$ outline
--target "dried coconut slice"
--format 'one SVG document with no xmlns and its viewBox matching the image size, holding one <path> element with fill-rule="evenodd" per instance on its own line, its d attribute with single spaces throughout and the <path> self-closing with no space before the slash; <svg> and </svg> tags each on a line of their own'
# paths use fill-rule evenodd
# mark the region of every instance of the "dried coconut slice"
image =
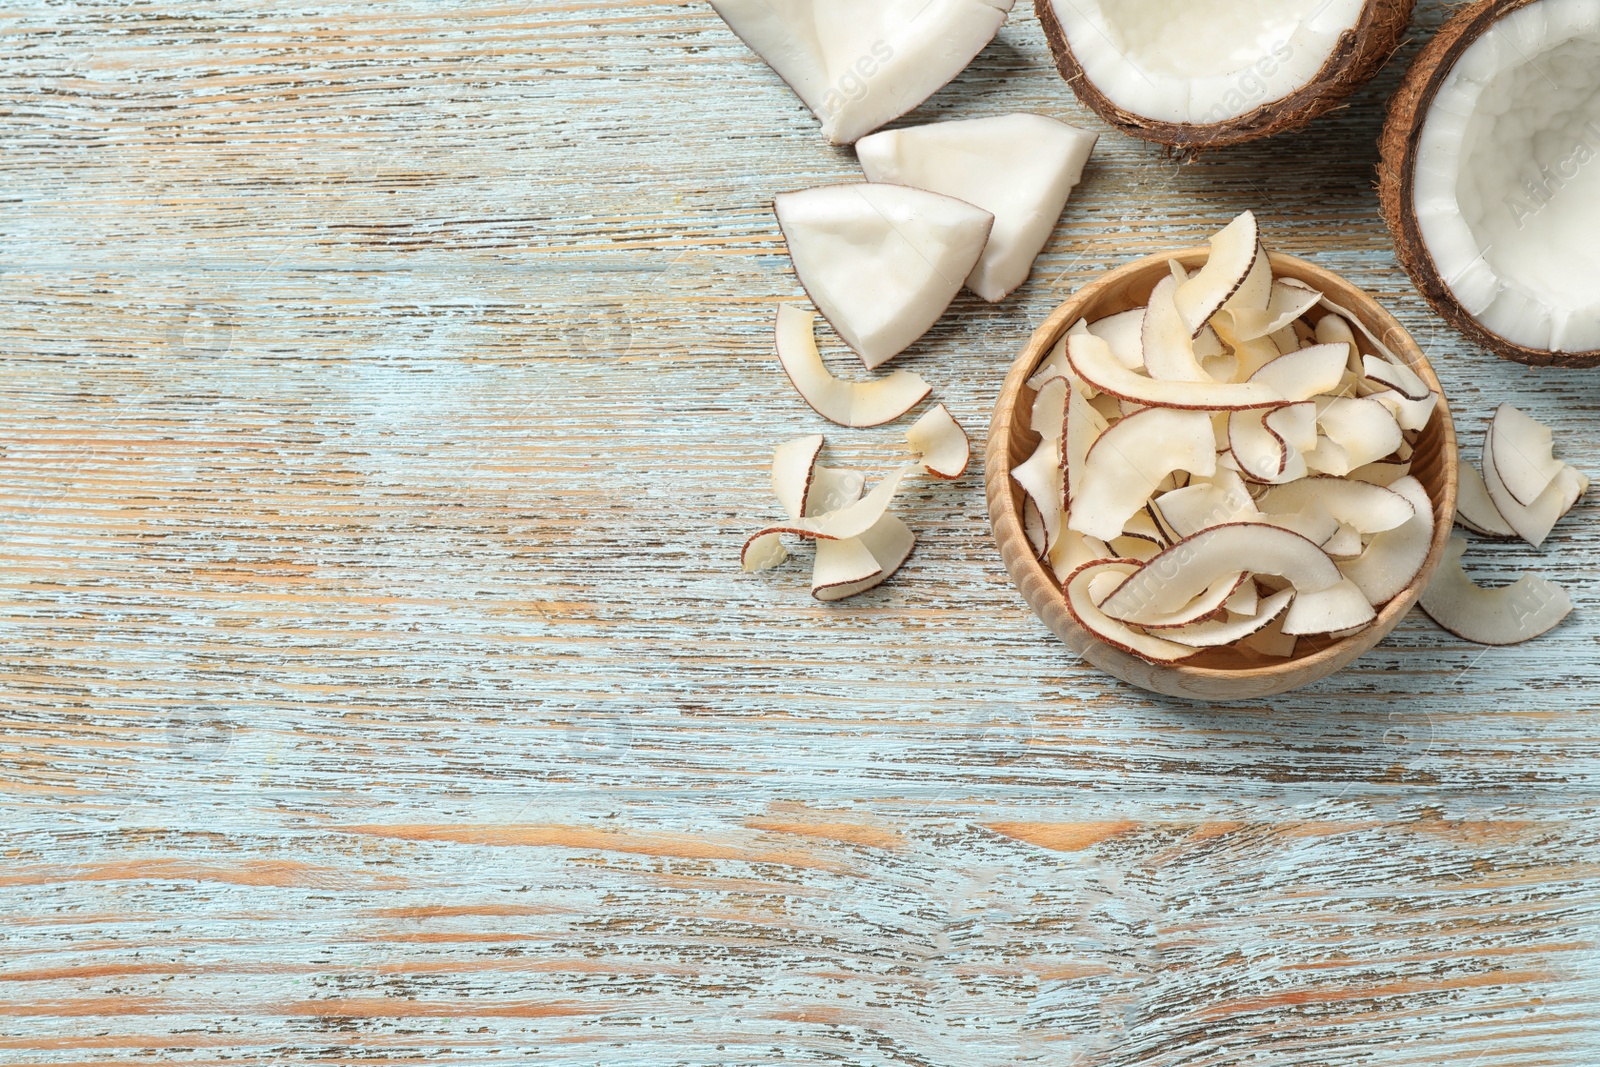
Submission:
<svg viewBox="0 0 1600 1067">
<path fill-rule="evenodd" d="M 883 576 L 882 569 L 860 536 L 843 540 L 818 540 L 815 551 L 812 576 L 812 595 L 819 599 L 825 599 L 830 590 L 857 585 Z"/>
<path fill-rule="evenodd" d="M 792 520 L 760 530 L 747 541 L 741 556 L 747 570 L 756 569 L 747 564 L 753 553 L 764 550 L 772 535 L 786 533 L 810 539 L 825 540 L 844 540 L 862 536 L 882 518 L 904 478 L 918 470 L 916 465 L 907 463 L 883 479 L 870 493 L 846 507 L 814 517 Z"/>
<path fill-rule="evenodd" d="M 1061 462 L 1061 443 L 1058 438 L 1044 437 L 1029 458 L 1011 470 L 1011 475 L 1033 503 L 1039 515 L 1044 530 L 1044 544 L 1041 553 L 1050 551 L 1062 532 L 1062 501 L 1064 493 L 1064 475 Z"/>
<path fill-rule="evenodd" d="M 880 425 L 900 418 L 931 392 L 931 386 L 916 373 L 901 370 L 868 382 L 844 381 L 831 375 L 822 360 L 814 336 L 815 314 L 791 305 L 780 305 L 777 316 L 776 351 L 784 370 L 802 397 L 819 414 L 837 424 L 856 428 Z"/>
<path fill-rule="evenodd" d="M 1322 294 L 1304 283 L 1292 278 L 1271 279 L 1269 298 L 1265 307 L 1258 310 L 1250 307 L 1228 307 L 1222 312 L 1230 316 L 1233 334 L 1241 341 L 1269 338 L 1280 331 L 1291 328 L 1293 323 L 1320 302 Z M 1291 351 L 1300 347 L 1297 340 Z"/>
<path fill-rule="evenodd" d="M 1250 579 L 1242 572 L 1234 572 L 1220 577 L 1187 604 L 1172 612 L 1156 612 L 1143 605 L 1136 606 L 1135 610 L 1122 614 L 1106 608 L 1106 603 L 1115 590 L 1111 590 L 1099 603 L 1109 616 L 1131 625 L 1138 625 L 1148 630 L 1180 627 L 1208 619 L 1216 619 L 1226 614 L 1222 604 Z"/>
<path fill-rule="evenodd" d="M 1092 335 L 1075 335 L 1067 338 L 1068 358 L 1075 375 L 1097 390 L 1122 400 L 1150 407 L 1210 411 L 1279 406 L 1290 399 L 1265 383 L 1200 383 L 1165 381 L 1146 377 L 1129 370 L 1118 361 L 1105 341 Z"/>
<path fill-rule="evenodd" d="M 1035 260 L 1047 242 L 1089 157 L 1099 135 L 1040 115 L 1017 113 L 991 117 L 942 122 L 875 133 L 856 142 L 857 156 L 869 180 L 916 187 L 958 198 L 994 214 L 994 226 L 980 259 L 965 280 L 967 287 L 989 302 L 1001 300 L 1026 280 Z"/>
<path fill-rule="evenodd" d="M 970 441 L 965 431 L 942 403 L 929 410 L 908 429 L 906 439 L 928 473 L 942 479 L 956 479 L 965 473 L 970 460 Z"/>
<path fill-rule="evenodd" d="M 1295 596 L 1294 590 L 1283 590 L 1260 601 L 1259 606 L 1248 613 L 1235 613 L 1225 620 L 1194 623 L 1184 627 L 1161 630 L 1160 636 L 1174 642 L 1196 648 L 1207 648 L 1233 644 L 1260 632 L 1276 621 Z M 1253 589 L 1253 585 L 1247 582 L 1244 586 Z"/>
<path fill-rule="evenodd" d="M 1341 581 L 1339 569 L 1317 544 L 1294 532 L 1264 523 L 1229 523 L 1206 529 L 1165 550 L 1137 572 L 1102 606 L 1108 615 L 1126 617 L 1137 611 L 1170 614 L 1192 601 L 1219 579 L 1244 567 L 1252 574 L 1281 576 L 1299 592 L 1318 592 Z"/>
<path fill-rule="evenodd" d="M 1067 400 L 1072 383 L 1066 376 L 1049 379 L 1039 388 L 1030 411 L 1030 429 L 1046 439 L 1059 439 L 1064 431 L 1063 422 L 1067 408 Z"/>
<path fill-rule="evenodd" d="M 985 246 L 994 218 L 989 212 L 954 198 L 904 186 L 857 183 L 779 194 L 773 204 L 797 276 L 814 304 L 869 370 L 880 366 L 921 337 L 943 315 Z"/>
<path fill-rule="evenodd" d="M 744 572 L 757 572 L 777 567 L 787 560 L 788 554 L 778 533 L 772 532 L 756 536 L 746 543 L 741 552 L 741 567 Z"/>
<path fill-rule="evenodd" d="M 1351 470 L 1345 477 L 1352 480 L 1363 481 L 1386 487 L 1391 486 L 1393 482 L 1409 474 L 1411 467 L 1410 462 L 1395 462 L 1386 460 L 1368 464 Z"/>
<path fill-rule="evenodd" d="M 1258 506 L 1265 512 L 1295 512 L 1312 505 L 1323 508 L 1336 519 L 1363 534 L 1373 534 L 1395 529 L 1415 517 L 1415 508 L 1407 497 L 1391 489 L 1365 482 L 1332 477 L 1312 477 L 1267 489 L 1258 500 Z"/>
<path fill-rule="evenodd" d="M 806 513 L 806 499 L 812 484 L 817 459 L 824 444 L 823 435 L 817 434 L 799 438 L 779 445 L 774 451 L 771 473 L 771 488 L 783 510 L 791 519 L 800 518 Z"/>
<path fill-rule="evenodd" d="M 1241 584 L 1222 606 L 1232 615 L 1245 616 L 1254 616 L 1261 611 L 1261 601 L 1258 588 L 1253 580 L 1247 580 Z"/>
<path fill-rule="evenodd" d="M 1047 559 L 1058 581 L 1064 582 L 1075 570 L 1087 563 L 1114 557 L 1109 547 L 1099 539 L 1085 536 L 1074 531 L 1064 530 L 1054 546 L 1049 551 Z"/>
<path fill-rule="evenodd" d="M 1324 590 L 1298 593 L 1285 614 L 1282 625 L 1282 633 L 1298 636 L 1352 631 L 1369 623 L 1377 616 L 1374 608 L 1359 586 L 1349 579 L 1345 579 Z"/>
<path fill-rule="evenodd" d="M 1490 499 L 1483 475 L 1476 467 L 1465 463 L 1460 465 L 1456 519 L 1458 523 L 1482 535 L 1499 539 L 1516 539 L 1519 535 L 1506 521 Z"/>
<path fill-rule="evenodd" d="M 1565 467 L 1531 506 L 1519 505 L 1501 481 L 1497 468 L 1486 456 L 1482 472 L 1489 497 L 1508 525 L 1524 540 L 1534 547 L 1540 546 L 1560 519 L 1572 508 L 1587 488 L 1587 480 L 1572 467 Z"/>
<path fill-rule="evenodd" d="M 823 135 L 832 144 L 847 144 L 911 110 L 956 76 L 986 46 L 1005 22 L 1013 0 L 886 0 L 868 5 L 826 3 L 821 0 L 713 0 L 712 6 L 737 36 L 776 72 L 822 122 Z"/>
<path fill-rule="evenodd" d="M 1140 307 L 1099 319 L 1087 325 L 1087 332 L 1104 340 L 1111 348 L 1113 354 L 1128 370 L 1139 370 L 1145 368 L 1143 334 L 1144 328 L 1145 308 Z"/>
<path fill-rule="evenodd" d="M 1546 490 L 1567 464 L 1553 457 L 1553 437 L 1551 429 L 1511 405 L 1501 404 L 1491 418 L 1485 445 L 1485 464 L 1493 463 L 1503 487 L 1517 503 L 1527 508 Z"/>
<path fill-rule="evenodd" d="M 1052 378 L 1065 377 L 1072 374 L 1066 350 L 1068 336 L 1087 332 L 1087 325 L 1084 320 L 1080 320 L 1068 331 L 1068 335 L 1060 339 L 1026 382 L 1028 388 L 1038 390 Z"/>
<path fill-rule="evenodd" d="M 851 597 L 876 587 L 895 574 L 912 553 L 916 543 L 915 534 L 894 514 L 885 514 L 874 526 L 854 541 L 865 548 L 877 565 L 877 572 L 855 582 L 828 585 L 818 588 L 814 570 L 813 595 L 823 601 L 836 601 Z M 818 561 L 830 545 L 844 542 L 819 541 L 817 555 Z"/>
<path fill-rule="evenodd" d="M 1266 483 L 1288 482 L 1304 477 L 1307 471 L 1301 450 L 1316 445 L 1315 404 L 1304 401 L 1274 409 L 1231 412 L 1228 423 L 1229 447 L 1242 472 L 1255 481 Z"/>
<path fill-rule="evenodd" d="M 1249 383 L 1265 385 L 1287 401 L 1303 401 L 1337 390 L 1346 371 L 1348 359 L 1347 350 L 1340 344 L 1320 344 L 1278 356 L 1250 374 Z"/>
<path fill-rule="evenodd" d="M 1218 314 L 1226 314 L 1231 317 L 1240 313 L 1251 314 L 1266 311 L 1270 303 L 1274 281 L 1270 258 L 1264 245 L 1258 239 L 1255 257 L 1249 271 L 1238 288 L 1223 304 Z"/>
<path fill-rule="evenodd" d="M 1048 534 L 1040 511 L 1032 495 L 1025 495 L 1023 505 L 1023 526 L 1025 535 L 1036 557 L 1045 558 L 1048 548 Z"/>
<path fill-rule="evenodd" d="M 1069 390 L 1063 431 L 1064 503 L 1068 508 L 1078 492 L 1088 454 L 1094 443 L 1108 428 L 1108 420 L 1085 398 L 1083 389 L 1074 387 Z"/>
<path fill-rule="evenodd" d="M 1316 419 L 1320 432 L 1341 449 L 1345 467 L 1341 470 L 1319 468 L 1336 475 L 1348 474 L 1350 470 L 1382 459 L 1394 453 L 1403 441 L 1403 433 L 1393 413 L 1386 407 L 1370 398 L 1334 397 L 1322 407 Z"/>
<path fill-rule="evenodd" d="M 1365 546 L 1360 532 L 1354 527 L 1341 523 L 1334 535 L 1321 544 L 1324 552 L 1337 561 L 1343 559 L 1352 559 L 1360 555 Z"/>
<path fill-rule="evenodd" d="M 1433 506 L 1425 488 L 1414 476 L 1407 476 L 1396 481 L 1388 490 L 1404 497 L 1414 508 L 1414 516 L 1398 527 L 1375 535 L 1359 557 L 1338 563 L 1339 569 L 1358 586 L 1371 604 L 1377 606 L 1386 603 L 1405 589 L 1424 566 L 1431 546 L 1434 528 Z"/>
<path fill-rule="evenodd" d="M 1514 584 L 1491 589 L 1475 585 L 1462 568 L 1461 560 L 1468 543 L 1463 537 L 1452 535 L 1438 569 L 1419 602 L 1424 611 L 1443 628 L 1467 640 L 1486 645 L 1510 645 L 1537 637 L 1556 627 L 1572 610 L 1573 605 L 1565 590 L 1543 578 L 1526 572 Z"/>
<path fill-rule="evenodd" d="M 1084 564 L 1070 575 L 1064 585 L 1068 608 L 1077 622 L 1096 637 L 1117 648 L 1156 663 L 1173 662 L 1195 655 L 1200 650 L 1144 633 L 1107 616 L 1093 601 L 1088 588 L 1098 575 L 1108 571 L 1130 576 L 1141 567 L 1137 562 L 1126 560 L 1099 560 Z"/>
<path fill-rule="evenodd" d="M 1109 550 L 1115 557 L 1143 561 L 1151 558 L 1162 550 L 1162 545 L 1145 538 L 1124 534 L 1107 542 Z"/>
<path fill-rule="evenodd" d="M 1242 650 L 1250 651 L 1262 656 L 1279 659 L 1285 659 L 1293 657 L 1297 651 L 1298 637 L 1282 633 L 1282 613 L 1263 629 L 1240 640 L 1237 646 Z"/>
<path fill-rule="evenodd" d="M 1206 263 L 1177 288 L 1174 299 L 1178 310 L 1193 336 L 1205 325 L 1244 284 L 1256 262 L 1260 248 L 1257 223 L 1253 213 L 1245 211 L 1209 239 L 1210 250 Z"/>
<path fill-rule="evenodd" d="M 1430 394 L 1426 399 L 1414 400 L 1406 397 L 1393 389 L 1384 389 L 1368 394 L 1367 398 L 1383 404 L 1390 412 L 1402 429 L 1409 430 L 1420 430 L 1426 427 L 1437 404 L 1438 398 L 1437 394 Z"/>
<path fill-rule="evenodd" d="M 1211 380 L 1200 365 L 1194 350 L 1193 332 L 1179 312 L 1173 297 L 1179 283 L 1170 274 L 1155 285 L 1142 315 L 1140 341 L 1143 368 L 1151 378 L 1169 381 L 1192 382 L 1206 382 Z"/>
<path fill-rule="evenodd" d="M 1414 401 L 1424 401 L 1435 395 L 1423 380 L 1405 364 L 1365 353 L 1362 357 L 1362 372 L 1364 377 L 1392 389 L 1406 399 Z"/>
<path fill-rule="evenodd" d="M 1245 484 L 1235 475 L 1227 479 L 1219 472 L 1212 482 L 1197 482 L 1161 495 L 1151 502 L 1166 527 L 1178 539 L 1186 538 L 1210 527 L 1236 521 L 1260 521 L 1260 514 Z"/>
<path fill-rule="evenodd" d="M 1208 475 L 1215 471 L 1216 457 L 1211 420 L 1205 412 L 1153 407 L 1125 418 L 1108 428 L 1092 445 L 1083 463 L 1083 476 L 1070 506 L 1067 527 L 1108 541 L 1120 535 L 1127 520 L 1142 508 L 1162 480 L 1177 469 Z"/>
<path fill-rule="evenodd" d="M 860 472 L 818 464 L 813 468 L 812 482 L 806 495 L 804 516 L 815 517 L 849 506 L 860 499 L 864 486 L 864 479 Z"/>
</svg>

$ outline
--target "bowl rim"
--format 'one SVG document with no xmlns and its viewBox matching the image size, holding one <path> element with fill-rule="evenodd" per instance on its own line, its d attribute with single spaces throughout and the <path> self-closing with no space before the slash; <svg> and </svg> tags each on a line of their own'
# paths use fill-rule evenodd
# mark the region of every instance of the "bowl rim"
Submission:
<svg viewBox="0 0 1600 1067">
<path fill-rule="evenodd" d="M 1156 690 L 1192 698 L 1217 684 L 1250 680 L 1266 683 L 1255 695 L 1271 695 L 1320 679 L 1347 665 L 1386 637 L 1417 602 L 1439 564 L 1454 525 L 1459 463 L 1458 443 L 1447 397 L 1429 361 L 1409 333 L 1373 296 L 1338 275 L 1307 260 L 1283 253 L 1269 253 L 1275 276 L 1291 276 L 1307 282 L 1358 317 L 1387 346 L 1409 364 L 1440 397 L 1426 431 L 1442 434 L 1439 444 L 1442 490 L 1434 500 L 1435 528 L 1424 565 L 1403 590 L 1380 608 L 1373 622 L 1355 634 L 1333 640 L 1291 658 L 1245 667 L 1208 667 L 1177 663 L 1154 663 L 1117 648 L 1080 626 L 1067 608 L 1065 594 L 1048 565 L 1029 550 L 1022 518 L 1021 492 L 1010 477 L 1010 455 L 1017 409 L 1027 379 L 1070 327 L 1093 307 L 1096 319 L 1126 308 L 1100 309 L 1093 306 L 1107 294 L 1148 273 L 1153 283 L 1169 271 L 1168 261 L 1175 258 L 1189 268 L 1205 261 L 1208 246 L 1193 246 L 1181 250 L 1144 256 L 1094 278 L 1056 308 L 1037 328 L 1007 374 L 995 404 L 985 451 L 985 480 L 992 531 L 1011 579 L 1035 614 L 1087 660 L 1093 650 L 1138 663 L 1140 671 L 1175 678 L 1175 685 Z M 1046 616 L 1037 596 L 1057 606 L 1057 624 Z M 1121 678 L 1123 673 L 1096 662 L 1098 668 Z M 1123 678 L 1149 689 L 1136 679 Z"/>
</svg>

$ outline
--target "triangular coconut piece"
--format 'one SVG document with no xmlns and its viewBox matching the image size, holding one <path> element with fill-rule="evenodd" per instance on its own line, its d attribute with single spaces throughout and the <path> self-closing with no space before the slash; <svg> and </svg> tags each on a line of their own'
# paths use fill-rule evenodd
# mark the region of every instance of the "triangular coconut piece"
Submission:
<svg viewBox="0 0 1600 1067">
<path fill-rule="evenodd" d="M 858 183 L 780 194 L 773 203 L 798 278 L 817 307 L 870 370 L 882 364 L 921 337 L 944 312 L 982 253 L 995 217 L 988 212 L 958 199 L 909 187 Z"/>
<path fill-rule="evenodd" d="M 993 213 L 995 220 L 986 248 L 966 280 L 967 287 L 989 302 L 1001 300 L 1025 281 L 1035 259 L 1049 239 L 1099 135 L 1039 115 L 1017 113 L 993 117 L 945 122 L 876 133 L 856 143 L 857 157 L 870 181 L 910 186 L 955 197 Z"/>
<path fill-rule="evenodd" d="M 1004 25 L 1013 0 L 770 0 L 711 0 L 714 9 L 744 43 L 764 59 L 822 121 L 822 133 L 833 144 L 848 144 L 917 106 L 962 71 Z"/>
</svg>

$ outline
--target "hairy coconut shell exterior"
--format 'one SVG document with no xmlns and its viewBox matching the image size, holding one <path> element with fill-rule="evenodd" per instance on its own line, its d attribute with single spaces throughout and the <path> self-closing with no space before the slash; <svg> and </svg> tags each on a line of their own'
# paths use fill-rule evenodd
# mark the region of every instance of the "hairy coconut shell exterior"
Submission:
<svg viewBox="0 0 1600 1067">
<path fill-rule="evenodd" d="M 1080 99 L 1108 123 L 1130 135 L 1172 147 L 1187 158 L 1210 149 L 1228 146 L 1299 128 L 1340 104 L 1352 91 L 1373 77 L 1396 51 L 1410 22 L 1415 0 L 1368 0 L 1359 22 L 1339 38 L 1324 65 L 1306 85 L 1290 95 L 1264 103 L 1241 116 L 1210 124 L 1191 124 L 1160 121 L 1127 112 L 1109 100 L 1087 76 L 1074 55 L 1054 11 L 1052 0 L 1034 0 L 1035 9 L 1060 73 Z"/>
<path fill-rule="evenodd" d="M 1502 357 L 1533 366 L 1584 368 L 1600 366 L 1600 350 L 1572 353 L 1534 349 L 1515 343 L 1487 329 L 1460 305 L 1442 277 L 1422 237 L 1415 210 L 1414 189 L 1416 154 L 1424 123 L 1439 88 L 1466 50 L 1491 26 L 1516 10 L 1540 0 L 1482 0 L 1452 17 L 1417 55 L 1393 98 L 1380 140 L 1380 159 L 1378 167 L 1380 206 L 1401 262 L 1426 300 L 1442 317 L 1474 343 Z"/>
</svg>

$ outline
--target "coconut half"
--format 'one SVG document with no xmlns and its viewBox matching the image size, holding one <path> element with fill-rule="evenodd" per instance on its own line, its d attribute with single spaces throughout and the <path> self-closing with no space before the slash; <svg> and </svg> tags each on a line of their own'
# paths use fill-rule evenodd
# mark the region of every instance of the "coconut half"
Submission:
<svg viewBox="0 0 1600 1067">
<path fill-rule="evenodd" d="M 966 280 L 967 287 L 987 301 L 998 302 L 1025 281 L 1037 256 L 1046 244 L 1095 145 L 1099 135 L 1040 115 L 1017 113 L 994 117 L 944 122 L 877 133 L 861 139 L 856 145 L 858 159 L 869 180 L 916 187 L 960 199 L 992 213 L 996 219 L 986 247 Z"/>
<path fill-rule="evenodd" d="M 989 212 L 949 196 L 901 186 L 860 183 L 815 188 L 776 196 L 773 206 L 798 278 L 813 303 L 870 370 L 876 368 L 917 340 L 941 317 L 983 252 L 994 218 Z"/>
<path fill-rule="evenodd" d="M 847 144 L 912 109 L 960 73 L 998 32 L 1015 0 L 817 0 L 711 0 L 714 9 L 741 40 L 767 62 L 821 120 L 823 135 L 833 144 Z"/>
<path fill-rule="evenodd" d="M 1507 358 L 1534 365 L 1600 367 L 1600 148 L 1600 7 L 1591 0 L 1482 0 L 1452 17 L 1417 56 L 1392 103 L 1381 140 L 1380 200 L 1401 261 L 1433 307 L 1472 341 Z"/>
<path fill-rule="evenodd" d="M 1297 128 L 1340 103 L 1351 91 L 1375 74 L 1397 47 L 1409 22 L 1413 0 L 1116 0 L 1035 0 L 1035 7 L 1060 72 L 1080 99 L 1109 123 L 1129 134 L 1191 152 L 1243 142 Z"/>
</svg>

